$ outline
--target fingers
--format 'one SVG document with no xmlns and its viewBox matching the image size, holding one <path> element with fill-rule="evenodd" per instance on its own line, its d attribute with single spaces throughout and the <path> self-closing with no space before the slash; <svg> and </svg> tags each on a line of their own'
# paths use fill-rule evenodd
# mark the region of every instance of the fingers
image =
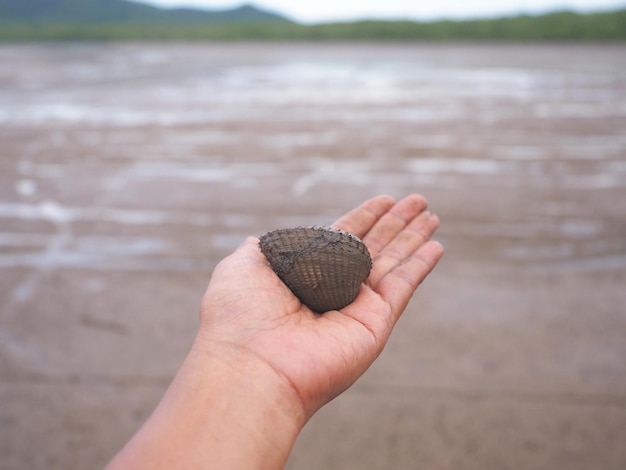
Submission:
<svg viewBox="0 0 626 470">
<path fill-rule="evenodd" d="M 369 250 L 372 257 L 376 257 L 414 218 L 425 210 L 427 206 L 425 198 L 417 194 L 413 194 L 404 198 L 388 210 L 362 238 Z"/>
<path fill-rule="evenodd" d="M 370 331 L 381 349 L 386 342 L 395 324 L 410 300 L 415 290 L 436 265 L 443 254 L 443 247 L 438 241 L 427 241 L 411 254 L 399 265 L 386 274 L 380 281 L 376 289 L 365 286 L 362 287 L 356 300 L 340 312 L 354 319 Z"/>
<path fill-rule="evenodd" d="M 382 249 L 373 261 L 373 267 L 368 279 L 368 284 L 376 290 L 380 280 L 397 266 L 403 263 L 419 248 L 429 240 L 439 226 L 439 220 L 437 216 L 426 211 L 419 214 L 390 241 Z"/>
<path fill-rule="evenodd" d="M 390 325 L 394 324 L 406 306 L 417 287 L 432 270 L 443 254 L 443 248 L 439 242 L 429 241 L 439 226 L 439 218 L 426 210 L 427 202 L 421 195 L 410 195 L 397 203 L 375 223 L 363 239 L 373 257 L 372 270 L 366 283 L 389 304 L 391 312 Z"/>
<path fill-rule="evenodd" d="M 443 247 L 439 242 L 433 241 L 428 241 L 422 245 L 401 264 L 397 266 L 385 275 L 380 281 L 377 288 L 379 294 L 387 301 L 390 306 L 394 323 L 403 311 L 408 303 L 416 288 L 432 270 L 443 255 Z"/>
<path fill-rule="evenodd" d="M 379 220 L 382 217 L 394 206 L 395 200 L 389 196 L 378 196 L 367 201 L 355 209 L 343 216 L 334 223 L 333 227 L 346 231 L 355 235 L 360 238 L 363 238 Z"/>
</svg>

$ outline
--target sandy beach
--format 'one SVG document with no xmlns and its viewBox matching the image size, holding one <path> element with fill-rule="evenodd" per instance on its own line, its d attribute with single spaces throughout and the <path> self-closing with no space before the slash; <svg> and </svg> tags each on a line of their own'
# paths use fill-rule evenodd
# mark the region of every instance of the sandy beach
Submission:
<svg viewBox="0 0 626 470">
<path fill-rule="evenodd" d="M 354 387 L 321 410 L 305 428 L 288 463 L 287 469 L 447 469 L 622 470 L 626 462 L 626 45 L 296 44 L 67 44 L 2 45 L 0 51 L 0 467 L 5 470 L 102 468 L 151 413 L 190 347 L 197 328 L 199 302 L 215 265 L 248 236 L 297 225 L 328 224 L 365 199 L 383 193 L 399 198 L 413 191 L 425 195 L 442 223 L 436 237 L 447 248 L 444 259 L 415 295 L 383 354 Z"/>
</svg>

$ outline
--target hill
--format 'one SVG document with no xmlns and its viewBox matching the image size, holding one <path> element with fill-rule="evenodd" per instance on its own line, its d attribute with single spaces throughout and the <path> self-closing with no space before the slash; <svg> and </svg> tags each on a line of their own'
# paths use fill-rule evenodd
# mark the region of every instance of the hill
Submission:
<svg viewBox="0 0 626 470">
<path fill-rule="evenodd" d="M 273 23 L 290 22 L 287 18 L 281 15 L 258 8 L 252 5 L 243 5 L 237 8 L 220 10 L 214 10 L 183 8 L 165 9 L 126 0 L 0 0 L 0 21 L 25 24 L 44 23 L 82 24 L 127 23 L 192 24 L 231 23 Z"/>
<path fill-rule="evenodd" d="M 125 0 L 0 0 L 0 42 L 69 40 L 73 41 L 132 40 L 166 40 L 233 41 L 237 40 L 310 41 L 558 41 L 589 41 L 626 42 L 626 9 L 584 14 L 567 11 L 559 11 L 537 16 L 522 15 L 502 18 L 453 21 L 447 20 L 425 22 L 411 21 L 364 21 L 305 25 L 293 22 L 279 14 L 265 11 L 250 5 L 227 10 L 162 9 Z"/>
</svg>

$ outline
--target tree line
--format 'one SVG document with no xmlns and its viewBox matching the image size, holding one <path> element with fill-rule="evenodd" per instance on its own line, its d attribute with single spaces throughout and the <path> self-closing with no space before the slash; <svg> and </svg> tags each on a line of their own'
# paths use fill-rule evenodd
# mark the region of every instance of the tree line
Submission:
<svg viewBox="0 0 626 470">
<path fill-rule="evenodd" d="M 626 41 L 626 9 L 614 11 L 585 14 L 564 11 L 535 16 L 522 15 L 511 17 L 457 21 L 445 20 L 426 22 L 404 21 L 366 21 L 305 25 L 294 23 L 222 23 L 200 24 L 146 23 L 103 23 L 99 24 L 57 23 L 30 23 L 0 22 L 0 42 L 31 41 L 86 40 L 93 41 L 166 40 L 231 41 L 242 40 L 363 41 L 577 41 Z"/>
</svg>

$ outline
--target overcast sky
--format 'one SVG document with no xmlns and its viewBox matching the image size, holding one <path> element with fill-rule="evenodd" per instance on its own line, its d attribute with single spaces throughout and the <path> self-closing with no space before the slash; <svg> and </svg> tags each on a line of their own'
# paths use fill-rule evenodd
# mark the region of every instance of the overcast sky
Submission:
<svg viewBox="0 0 626 470">
<path fill-rule="evenodd" d="M 520 13 L 540 13 L 552 10 L 567 8 L 583 12 L 626 7 L 626 0 L 450 0 L 311 0 L 307 1 L 281 0 L 258 0 L 249 2 L 262 7 L 282 13 L 297 21 L 308 23 L 341 20 L 353 20 L 365 18 L 390 18 L 397 19 L 404 18 L 420 20 L 443 18 L 483 17 Z M 163 7 L 182 6 L 204 7 L 214 9 L 229 8 L 240 5 L 246 1 L 211 0 L 135 0 Z"/>
</svg>

